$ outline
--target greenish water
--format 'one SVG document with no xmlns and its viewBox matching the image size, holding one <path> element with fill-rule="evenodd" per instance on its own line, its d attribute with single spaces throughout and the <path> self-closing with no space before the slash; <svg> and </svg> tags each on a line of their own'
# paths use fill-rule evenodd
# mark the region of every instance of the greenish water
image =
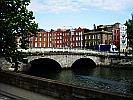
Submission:
<svg viewBox="0 0 133 100">
<path fill-rule="evenodd" d="M 119 92 L 120 93 L 124 93 L 133 94 L 133 70 L 129 70 L 113 68 L 104 68 L 99 67 L 92 69 L 86 68 L 82 69 L 70 70 L 61 70 L 49 71 L 47 70 L 39 72 L 35 72 L 29 73 L 29 74 L 37 76 L 42 77 L 59 81 L 69 84 L 73 84 L 74 85 L 83 87 L 88 88 L 92 88 L 104 90 L 111 91 Z"/>
</svg>

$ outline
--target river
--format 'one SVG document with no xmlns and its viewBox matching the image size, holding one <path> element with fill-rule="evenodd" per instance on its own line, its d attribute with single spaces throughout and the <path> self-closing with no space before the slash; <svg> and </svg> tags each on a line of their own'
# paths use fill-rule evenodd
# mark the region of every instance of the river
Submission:
<svg viewBox="0 0 133 100">
<path fill-rule="evenodd" d="M 59 81 L 69 84 L 73 84 L 74 85 L 83 87 L 88 88 L 92 88 L 104 90 L 108 91 L 112 91 L 116 92 L 121 93 L 133 94 L 133 70 L 126 69 L 110 68 L 101 67 L 97 67 L 93 69 L 87 68 L 81 69 L 83 68 L 77 69 L 61 70 L 57 70 L 51 71 L 47 70 L 40 72 L 35 72 L 29 73 L 27 74 L 38 76 L 38 77 L 42 77 Z"/>
</svg>

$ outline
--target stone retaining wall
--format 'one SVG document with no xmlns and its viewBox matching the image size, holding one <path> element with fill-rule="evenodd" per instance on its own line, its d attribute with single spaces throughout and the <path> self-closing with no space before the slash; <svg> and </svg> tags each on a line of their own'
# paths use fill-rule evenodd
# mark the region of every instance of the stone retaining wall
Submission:
<svg viewBox="0 0 133 100">
<path fill-rule="evenodd" d="M 101 91 L 93 89 L 89 89 L 75 86 L 71 85 L 70 85 L 56 81 L 49 79 L 42 78 L 28 75 L 23 74 L 19 73 L 11 72 L 1 71 L 0 69 L 0 82 L 1 82 L 15 86 L 25 89 L 35 92 L 47 95 L 58 98 L 65 100 L 87 100 L 91 98 L 91 99 L 96 98 L 100 100 L 129 100 L 133 100 L 133 95 L 121 94 L 112 93 L 107 91 Z"/>
</svg>

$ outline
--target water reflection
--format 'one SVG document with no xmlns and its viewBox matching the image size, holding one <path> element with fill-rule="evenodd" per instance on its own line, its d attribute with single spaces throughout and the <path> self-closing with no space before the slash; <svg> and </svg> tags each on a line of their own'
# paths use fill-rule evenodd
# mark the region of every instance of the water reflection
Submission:
<svg viewBox="0 0 133 100">
<path fill-rule="evenodd" d="M 87 88 L 92 88 L 106 90 L 118 92 L 127 93 L 133 94 L 133 75 L 132 70 L 128 70 L 112 68 L 102 68 L 98 67 L 93 69 L 86 68 L 82 69 L 68 70 L 62 70 L 50 71 L 38 72 L 30 73 L 31 75 L 40 76 L 38 77 L 43 77 L 56 80 L 70 84 L 71 84 Z"/>
</svg>

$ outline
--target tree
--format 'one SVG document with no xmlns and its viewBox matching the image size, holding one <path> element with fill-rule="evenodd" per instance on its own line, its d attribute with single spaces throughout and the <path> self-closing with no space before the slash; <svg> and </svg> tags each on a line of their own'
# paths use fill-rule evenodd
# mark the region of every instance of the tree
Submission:
<svg viewBox="0 0 133 100">
<path fill-rule="evenodd" d="M 131 44 L 133 45 L 132 41 L 133 39 L 133 14 L 130 15 L 132 15 L 132 19 L 129 19 L 128 22 L 127 20 L 125 24 L 127 27 L 127 34 Z"/>
<path fill-rule="evenodd" d="M 128 22 L 127 20 L 125 24 L 127 27 L 127 37 L 129 41 L 129 44 L 132 48 L 132 53 L 133 55 L 133 14 L 131 14 L 132 18 L 132 19 L 128 19 Z"/>
<path fill-rule="evenodd" d="M 35 17 L 33 17 L 33 13 L 32 11 L 28 11 L 26 7 L 29 5 L 30 1 L 31 0 L 0 0 L 0 5 L 1 3 L 0 10 L 0 49 L 1 47 L 0 55 L 3 55 L 6 59 L 9 62 L 13 64 L 14 62 L 14 67 L 16 72 L 18 70 L 18 66 L 19 62 L 23 62 L 23 58 L 25 57 L 22 52 L 21 52 L 17 50 L 18 44 L 16 40 L 18 38 L 20 38 L 20 48 L 25 49 L 27 49 L 28 45 L 28 38 L 31 34 L 32 32 L 33 34 L 37 33 L 38 28 L 38 24 L 34 22 Z"/>
</svg>

